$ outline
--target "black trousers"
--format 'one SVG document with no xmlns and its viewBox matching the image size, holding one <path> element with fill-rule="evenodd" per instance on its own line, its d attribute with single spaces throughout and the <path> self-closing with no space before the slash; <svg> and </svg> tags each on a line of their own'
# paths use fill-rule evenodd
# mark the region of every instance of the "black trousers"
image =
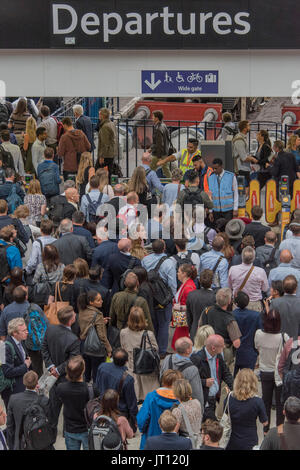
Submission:
<svg viewBox="0 0 300 470">
<path fill-rule="evenodd" d="M 31 366 L 33 371 L 37 373 L 39 378 L 43 375 L 43 359 L 41 351 L 34 351 L 28 350 L 28 353 L 30 358 L 32 362 Z"/>
<path fill-rule="evenodd" d="M 215 414 L 216 406 L 216 398 L 214 397 L 208 397 L 207 402 L 205 405 L 204 410 L 202 422 L 203 422 L 207 419 L 210 419 L 214 421 L 218 421 Z"/>
<path fill-rule="evenodd" d="M 219 219 L 222 218 L 223 218 L 229 221 L 230 220 L 233 218 L 233 210 L 232 210 L 225 212 L 221 212 L 213 211 L 214 218 L 214 222 Z"/>
<path fill-rule="evenodd" d="M 284 420 L 283 409 L 283 405 L 281 402 L 281 398 L 282 386 L 276 386 L 274 376 L 274 372 L 262 372 L 261 370 L 260 374 L 262 391 L 262 398 L 264 402 L 268 419 L 269 424 L 264 428 L 264 432 L 268 432 L 270 425 L 270 421 L 272 402 L 273 390 L 275 390 L 276 412 L 276 426 L 283 424 Z"/>
<path fill-rule="evenodd" d="M 54 437 L 56 441 L 57 431 L 57 429 L 60 412 L 62 407 L 62 403 L 58 397 L 56 392 L 58 384 L 62 383 L 66 381 L 66 377 L 64 376 L 59 378 L 50 390 L 49 395 L 49 422 L 52 427 L 54 432 Z"/>
</svg>

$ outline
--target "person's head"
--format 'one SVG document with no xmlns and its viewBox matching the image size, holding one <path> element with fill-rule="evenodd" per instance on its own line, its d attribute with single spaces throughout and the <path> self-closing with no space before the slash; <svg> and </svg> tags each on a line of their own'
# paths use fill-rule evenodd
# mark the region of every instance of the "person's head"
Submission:
<svg viewBox="0 0 300 470">
<path fill-rule="evenodd" d="M 69 219 L 63 219 L 60 224 L 59 227 L 59 233 L 63 234 L 65 233 L 69 233 L 73 232 L 73 224 L 71 220 Z"/>
<path fill-rule="evenodd" d="M 231 113 L 227 112 L 225 112 L 224 114 L 223 112 L 222 119 L 224 123 L 232 122 L 232 117 Z"/>
<path fill-rule="evenodd" d="M 218 290 L 216 294 L 216 304 L 224 310 L 228 310 L 226 309 L 231 305 L 232 299 L 232 293 L 230 288 L 222 288 Z"/>
<path fill-rule="evenodd" d="M 243 234 L 245 230 L 245 223 L 240 219 L 233 219 L 229 221 L 228 221 L 225 227 L 225 234 L 227 235 L 228 239 L 228 246 L 229 244 L 229 239 L 232 240 L 237 240 L 242 239 Z M 223 237 L 226 243 L 226 239 L 224 237 L 224 232 L 221 232 L 217 234 Z"/>
<path fill-rule="evenodd" d="M 69 306 L 68 306 L 58 310 L 57 314 L 58 322 L 64 326 L 70 326 L 75 322 L 76 318 L 76 314 L 74 311 L 73 307 Z"/>
<path fill-rule="evenodd" d="M 109 233 L 106 229 L 106 228 L 101 226 L 97 226 L 96 231 L 96 235 L 98 243 L 102 243 L 101 242 L 109 239 Z"/>
<path fill-rule="evenodd" d="M 99 177 L 96 175 L 95 175 L 91 177 L 89 182 L 90 184 L 90 190 L 97 190 L 99 187 Z"/>
<path fill-rule="evenodd" d="M 148 165 L 149 166 L 151 164 L 152 158 L 151 154 L 148 152 L 144 152 L 142 156 L 142 160 L 141 158 L 142 164 Z"/>
<path fill-rule="evenodd" d="M 186 251 L 186 246 L 188 242 L 188 240 L 183 238 L 184 239 L 174 239 L 174 243 L 176 247 L 177 251 L 177 252 L 181 252 Z"/>
<path fill-rule="evenodd" d="M 188 402 L 192 397 L 192 388 L 188 380 L 184 379 L 179 379 L 174 382 L 172 389 L 173 387 L 173 392 L 175 397 L 181 402 Z"/>
<path fill-rule="evenodd" d="M 99 119 L 102 120 L 108 120 L 110 115 L 110 113 L 109 109 L 105 108 L 101 108 L 99 111 Z"/>
<path fill-rule="evenodd" d="M 6 201 L 7 200 L 0 199 L 0 215 L 6 215 L 8 211 L 8 205 Z"/>
<path fill-rule="evenodd" d="M 94 282 L 101 280 L 103 272 L 103 268 L 97 264 L 89 269 L 89 279 L 92 281 L 96 281 Z"/>
<path fill-rule="evenodd" d="M 76 278 L 76 275 L 77 271 L 75 266 L 73 265 L 75 264 L 70 264 L 64 267 L 62 282 L 65 283 L 73 283 Z"/>
<path fill-rule="evenodd" d="M 23 377 L 23 385 L 24 385 L 26 389 L 31 390 L 33 391 L 37 389 L 39 379 L 37 373 L 31 370 L 31 371 L 26 372 Z"/>
<path fill-rule="evenodd" d="M 75 118 L 77 118 L 83 115 L 83 108 L 82 106 L 77 104 L 73 106 L 73 111 Z"/>
<path fill-rule="evenodd" d="M 269 131 L 261 129 L 257 134 L 257 140 L 259 144 L 266 144 L 270 147 L 271 147 L 271 143 L 268 132 Z"/>
<path fill-rule="evenodd" d="M 162 122 L 164 115 L 162 111 L 160 110 L 154 110 L 152 114 L 154 123 Z"/>
<path fill-rule="evenodd" d="M 77 173 L 76 181 L 78 184 L 82 184 L 84 181 L 84 175 L 85 169 L 89 167 L 93 167 L 93 163 L 92 154 L 89 152 L 83 152 L 81 155 Z"/>
<path fill-rule="evenodd" d="M 272 298 L 276 298 L 281 297 L 284 295 L 283 282 L 282 280 L 276 280 L 278 281 L 273 281 L 271 282 L 270 293 L 272 297 Z"/>
<path fill-rule="evenodd" d="M 209 325 L 202 325 L 202 326 L 198 328 L 196 334 L 194 338 L 194 349 L 199 350 L 203 348 L 205 344 L 207 339 L 210 335 L 214 335 L 215 333 L 214 329 Z"/>
<path fill-rule="evenodd" d="M 132 271 L 133 271 L 135 275 L 136 273 L 136 277 L 137 275 L 139 285 L 140 285 L 144 282 L 148 282 L 148 274 L 146 269 L 141 266 L 135 266 Z"/>
<path fill-rule="evenodd" d="M 190 338 L 186 337 L 182 337 L 178 339 L 177 339 L 175 343 L 175 350 L 177 354 L 188 357 L 190 356 L 192 352 L 193 344 Z"/>
<path fill-rule="evenodd" d="M 178 168 L 176 168 L 172 170 L 171 176 L 172 182 L 178 183 L 182 180 L 183 174 L 182 170 Z"/>
<path fill-rule="evenodd" d="M 275 232 L 271 231 L 267 231 L 265 235 L 265 243 L 271 245 L 275 245 L 277 240 L 277 236 Z"/>
<path fill-rule="evenodd" d="M 65 193 L 68 189 L 72 188 L 75 188 L 75 184 L 76 185 L 74 180 L 69 179 L 64 182 L 64 191 Z"/>
<path fill-rule="evenodd" d="M 257 395 L 258 391 L 258 380 L 256 376 L 252 370 L 248 368 L 240 369 L 235 378 L 233 386 L 233 390 L 234 396 L 237 400 L 244 401 Z"/>
<path fill-rule="evenodd" d="M 249 302 L 249 298 L 248 294 L 242 291 L 238 291 L 235 297 L 234 301 L 237 306 L 241 309 L 244 309 L 248 306 Z"/>
<path fill-rule="evenodd" d="M 283 412 L 288 422 L 294 424 L 299 423 L 300 419 L 300 400 L 299 398 L 294 396 L 290 396 L 285 402 L 284 404 L 284 408 Z"/>
<path fill-rule="evenodd" d="M 280 256 L 280 262 L 286 264 L 291 262 L 293 258 L 292 254 L 289 249 L 285 249 L 281 251 Z"/>
<path fill-rule="evenodd" d="M 73 265 L 75 266 L 76 272 L 76 278 L 79 279 L 88 279 L 89 277 L 89 267 L 87 261 L 81 258 L 78 258 L 73 261 Z"/>
<path fill-rule="evenodd" d="M 190 138 L 189 140 L 188 138 L 187 149 L 190 154 L 192 154 L 196 152 L 198 148 L 199 142 L 198 140 L 194 138 Z"/>
<path fill-rule="evenodd" d="M 224 339 L 222 336 L 215 334 L 208 336 L 207 340 L 206 338 L 205 346 L 207 350 L 211 356 L 215 356 L 222 353 L 224 349 L 225 345 L 224 343 Z"/>
<path fill-rule="evenodd" d="M 23 269 L 19 267 L 15 267 L 11 270 L 10 275 L 10 284 L 14 284 L 12 285 L 17 286 L 23 285 Z"/>
<path fill-rule="evenodd" d="M 156 239 L 152 244 L 152 249 L 155 254 L 161 254 L 165 252 L 166 246 L 164 240 L 160 239 Z"/>
<path fill-rule="evenodd" d="M 194 280 L 197 276 L 197 270 L 195 266 L 187 263 L 180 265 L 178 271 L 177 276 L 179 281 L 183 283 L 187 280 L 190 279 Z"/>
<path fill-rule="evenodd" d="M 128 354 L 126 350 L 122 348 L 116 348 L 113 352 L 113 362 L 116 366 L 121 367 L 125 366 L 125 365 L 128 361 Z"/>
<path fill-rule="evenodd" d="M 191 170 L 191 171 L 188 175 L 187 179 L 190 186 L 198 186 L 199 184 L 199 175 L 197 171 L 193 170 Z"/>
<path fill-rule="evenodd" d="M 218 445 L 218 444 L 222 437 L 223 433 L 223 428 L 218 421 L 208 419 L 203 422 L 201 426 L 202 444 L 207 446 Z"/>
<path fill-rule="evenodd" d="M 9 142 L 10 140 L 10 131 L 8 130 L 2 130 L 0 136 L 1 134 L 1 138 L 3 142 Z"/>
<path fill-rule="evenodd" d="M 17 103 L 16 108 L 14 112 L 14 114 L 19 115 L 21 115 L 27 112 L 27 100 L 24 98 L 20 98 Z"/>
<path fill-rule="evenodd" d="M 255 246 L 255 241 L 253 236 L 251 235 L 247 235 L 242 238 L 241 247 L 241 248 L 252 247 L 254 250 Z"/>
<path fill-rule="evenodd" d="M 138 194 L 142 194 L 145 189 L 147 185 L 146 174 L 145 170 L 143 166 L 138 166 L 133 172 L 132 176 L 129 182 L 129 191 L 132 192 L 132 191 L 137 193 Z"/>
<path fill-rule="evenodd" d="M 131 205 L 134 205 L 139 203 L 139 198 L 138 194 L 134 191 L 129 191 L 127 195 L 127 203 Z"/>
<path fill-rule="evenodd" d="M 79 200 L 79 193 L 77 189 L 75 188 L 70 188 L 65 191 L 65 196 L 68 202 L 78 204 Z"/>
<path fill-rule="evenodd" d="M 116 421 L 120 413 L 118 408 L 119 402 L 119 395 L 117 391 L 113 389 L 107 389 L 103 395 L 101 401 L 101 414 L 112 418 Z"/>
<path fill-rule="evenodd" d="M 72 120 L 70 117 L 64 117 L 61 122 L 62 122 L 63 126 L 63 127 L 66 132 L 73 129 L 73 125 Z"/>
<path fill-rule="evenodd" d="M 220 252 L 224 249 L 225 245 L 225 241 L 224 240 L 221 236 L 217 235 L 213 240 L 212 245 L 213 250 L 219 252 Z"/>
<path fill-rule="evenodd" d="M 14 212 L 13 217 L 19 219 L 25 219 L 29 216 L 30 212 L 28 206 L 24 205 L 21 205 L 17 207 Z"/>
<path fill-rule="evenodd" d="M 263 316 L 263 328 L 265 333 L 275 334 L 280 333 L 281 329 L 281 319 L 280 315 L 278 311 L 274 309 L 270 309 L 268 313 L 265 312 Z"/>
<path fill-rule="evenodd" d="M 287 145 L 287 150 L 296 150 L 297 148 L 297 142 L 298 136 L 296 135 L 291 135 L 288 140 Z"/>
<path fill-rule="evenodd" d="M 44 105 L 43 105 L 40 110 L 40 113 L 43 118 L 50 116 L 50 108 L 48 106 Z"/>
<path fill-rule="evenodd" d="M 123 184 L 118 183 L 118 184 L 115 185 L 113 189 L 114 189 L 114 194 L 117 198 L 118 197 L 124 196 L 125 192 L 125 189 Z"/>
<path fill-rule="evenodd" d="M 289 226 L 289 228 L 293 234 L 293 236 L 299 236 L 300 234 L 300 218 L 296 216 L 295 216 L 291 222 Z"/>
<path fill-rule="evenodd" d="M 120 252 L 125 253 L 129 253 L 131 249 L 132 243 L 130 239 L 128 238 L 122 238 L 118 243 L 118 248 Z"/>
<path fill-rule="evenodd" d="M 243 120 L 238 123 L 238 128 L 240 132 L 240 133 L 247 134 L 250 130 L 250 122 L 247 120 Z"/>
<path fill-rule="evenodd" d="M 25 132 L 28 136 L 29 143 L 34 143 L 34 142 L 36 139 L 36 132 L 37 126 L 36 121 L 31 115 L 26 121 L 26 128 Z"/>
<path fill-rule="evenodd" d="M 72 215 L 72 221 L 73 225 L 78 225 L 82 226 L 83 225 L 85 221 L 85 217 L 83 213 L 84 212 L 79 211 L 75 211 Z"/>
<path fill-rule="evenodd" d="M 13 242 L 13 241 L 17 234 L 17 232 L 14 226 L 13 225 L 9 225 L 4 227 L 0 230 L 0 239 L 1 239 L 7 242 Z"/>
<path fill-rule="evenodd" d="M 147 329 L 146 321 L 143 309 L 142 308 L 137 306 L 133 306 L 130 310 L 130 313 L 128 319 L 128 328 L 133 331 L 142 331 L 146 329 Z"/>
<path fill-rule="evenodd" d="M 53 230 L 53 222 L 49 219 L 43 219 L 41 222 L 40 229 L 42 237 L 43 236 L 49 236 L 52 234 Z"/>
<path fill-rule="evenodd" d="M 13 301 L 17 303 L 18 304 L 22 304 L 27 300 L 28 294 L 27 290 L 25 286 L 20 285 L 16 287 L 15 288 L 13 291 Z"/>
<path fill-rule="evenodd" d="M 275 153 L 278 153 L 283 151 L 284 149 L 284 143 L 280 140 L 276 140 L 273 145 L 273 149 Z"/>
<path fill-rule="evenodd" d="M 204 269 L 200 274 L 199 280 L 200 284 L 200 287 L 207 289 L 210 289 L 213 281 L 213 277 L 214 275 L 213 271 L 209 269 Z"/>
<path fill-rule="evenodd" d="M 58 251 L 56 247 L 52 244 L 48 245 L 45 245 L 42 252 L 42 261 L 48 272 L 55 271 L 59 265 L 60 264 L 60 260 Z"/>
<path fill-rule="evenodd" d="M 16 173 L 14 169 L 10 168 L 6 168 L 5 172 L 5 176 L 6 180 L 14 182 Z"/>
<path fill-rule="evenodd" d="M 160 416 L 158 422 L 161 429 L 163 433 L 169 433 L 178 432 L 180 425 L 180 424 L 170 410 L 165 410 Z"/>
<path fill-rule="evenodd" d="M 83 378 L 85 370 L 85 362 L 82 356 L 81 355 L 77 355 L 70 358 L 67 363 L 66 370 L 66 378 L 71 382 L 83 382 Z"/>
<path fill-rule="evenodd" d="M 36 131 L 36 136 L 38 140 L 42 142 L 46 140 L 47 138 L 47 131 L 45 127 L 38 127 Z"/>
<path fill-rule="evenodd" d="M 29 184 L 28 191 L 29 194 L 42 194 L 41 189 L 40 183 L 38 179 L 32 179 Z"/>
<path fill-rule="evenodd" d="M 253 263 L 255 258 L 255 249 L 249 246 L 242 249 L 242 262 L 245 264 L 249 265 Z"/>
<path fill-rule="evenodd" d="M 283 285 L 284 293 L 287 294 L 295 294 L 297 290 L 298 284 L 296 277 L 293 275 L 287 275 L 283 281 Z"/>
<path fill-rule="evenodd" d="M 162 375 L 161 379 L 162 387 L 172 389 L 174 382 L 179 379 L 183 379 L 184 378 L 182 373 L 179 370 L 167 369 Z"/>
<path fill-rule="evenodd" d="M 130 290 L 136 290 L 138 287 L 138 278 L 135 273 L 131 272 L 129 272 L 126 276 L 124 282 L 125 287 L 129 289 Z"/>
<path fill-rule="evenodd" d="M 25 341 L 28 335 L 28 332 L 27 327 L 23 318 L 14 318 L 13 320 L 9 321 L 7 329 L 9 337 L 10 336 L 11 336 L 20 342 Z"/>
<path fill-rule="evenodd" d="M 263 214 L 263 209 L 259 206 L 255 205 L 257 206 L 253 206 L 251 210 L 251 214 L 254 221 L 255 219 L 256 221 L 260 220 Z"/>
<path fill-rule="evenodd" d="M 50 147 L 46 147 L 46 149 L 44 151 L 44 156 L 46 160 L 53 160 L 54 158 L 54 149 Z"/>
</svg>

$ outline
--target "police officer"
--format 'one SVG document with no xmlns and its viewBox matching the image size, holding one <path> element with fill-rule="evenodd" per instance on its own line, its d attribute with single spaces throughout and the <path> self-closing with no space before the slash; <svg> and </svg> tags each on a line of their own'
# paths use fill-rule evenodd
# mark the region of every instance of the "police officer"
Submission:
<svg viewBox="0 0 300 470">
<path fill-rule="evenodd" d="M 197 154 L 201 156 L 201 152 L 198 148 L 199 142 L 197 139 L 191 138 L 188 141 L 187 147 L 181 150 L 174 155 L 170 155 L 157 163 L 157 166 L 162 166 L 169 162 L 178 161 L 178 165 L 184 175 L 186 171 L 194 168 L 193 159 Z"/>
</svg>

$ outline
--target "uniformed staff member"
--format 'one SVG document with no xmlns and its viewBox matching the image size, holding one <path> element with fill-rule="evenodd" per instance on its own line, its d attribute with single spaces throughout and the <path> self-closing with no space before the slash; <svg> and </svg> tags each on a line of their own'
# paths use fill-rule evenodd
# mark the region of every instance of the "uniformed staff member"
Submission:
<svg viewBox="0 0 300 470">
<path fill-rule="evenodd" d="M 213 208 L 209 215 L 210 221 L 215 221 L 220 218 L 225 218 L 226 220 L 230 220 L 234 217 L 238 217 L 238 190 L 237 181 L 235 175 L 231 172 L 224 170 L 222 160 L 217 158 L 213 160 L 213 174 L 208 178 L 209 190 L 211 191 L 213 203 Z"/>
<path fill-rule="evenodd" d="M 193 159 L 195 156 L 200 155 L 201 157 L 201 152 L 198 148 L 199 142 L 197 139 L 191 138 L 188 141 L 187 147 L 181 150 L 175 154 L 167 157 L 161 160 L 157 164 L 157 166 L 162 166 L 169 162 L 178 161 L 178 167 L 182 170 L 183 176 L 186 171 L 194 168 Z"/>
<path fill-rule="evenodd" d="M 192 158 L 193 166 L 193 170 L 189 170 L 185 173 L 184 178 L 184 182 L 186 187 L 187 186 L 188 180 L 190 173 L 194 170 L 196 170 L 199 176 L 199 187 L 201 191 L 203 191 L 208 192 L 209 190 L 208 179 L 211 175 L 213 173 L 213 169 L 209 167 L 208 166 L 203 158 L 199 153 Z"/>
</svg>

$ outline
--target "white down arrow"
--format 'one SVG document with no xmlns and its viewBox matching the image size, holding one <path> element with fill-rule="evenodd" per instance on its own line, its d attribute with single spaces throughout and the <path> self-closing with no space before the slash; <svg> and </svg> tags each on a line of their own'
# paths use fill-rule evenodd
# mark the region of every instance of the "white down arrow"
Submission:
<svg viewBox="0 0 300 470">
<path fill-rule="evenodd" d="M 155 73 L 151 73 L 151 82 L 150 82 L 147 80 L 145 80 L 146 85 L 152 90 L 154 90 L 158 87 L 161 82 L 161 80 L 157 80 L 159 81 L 155 82 Z"/>
</svg>

